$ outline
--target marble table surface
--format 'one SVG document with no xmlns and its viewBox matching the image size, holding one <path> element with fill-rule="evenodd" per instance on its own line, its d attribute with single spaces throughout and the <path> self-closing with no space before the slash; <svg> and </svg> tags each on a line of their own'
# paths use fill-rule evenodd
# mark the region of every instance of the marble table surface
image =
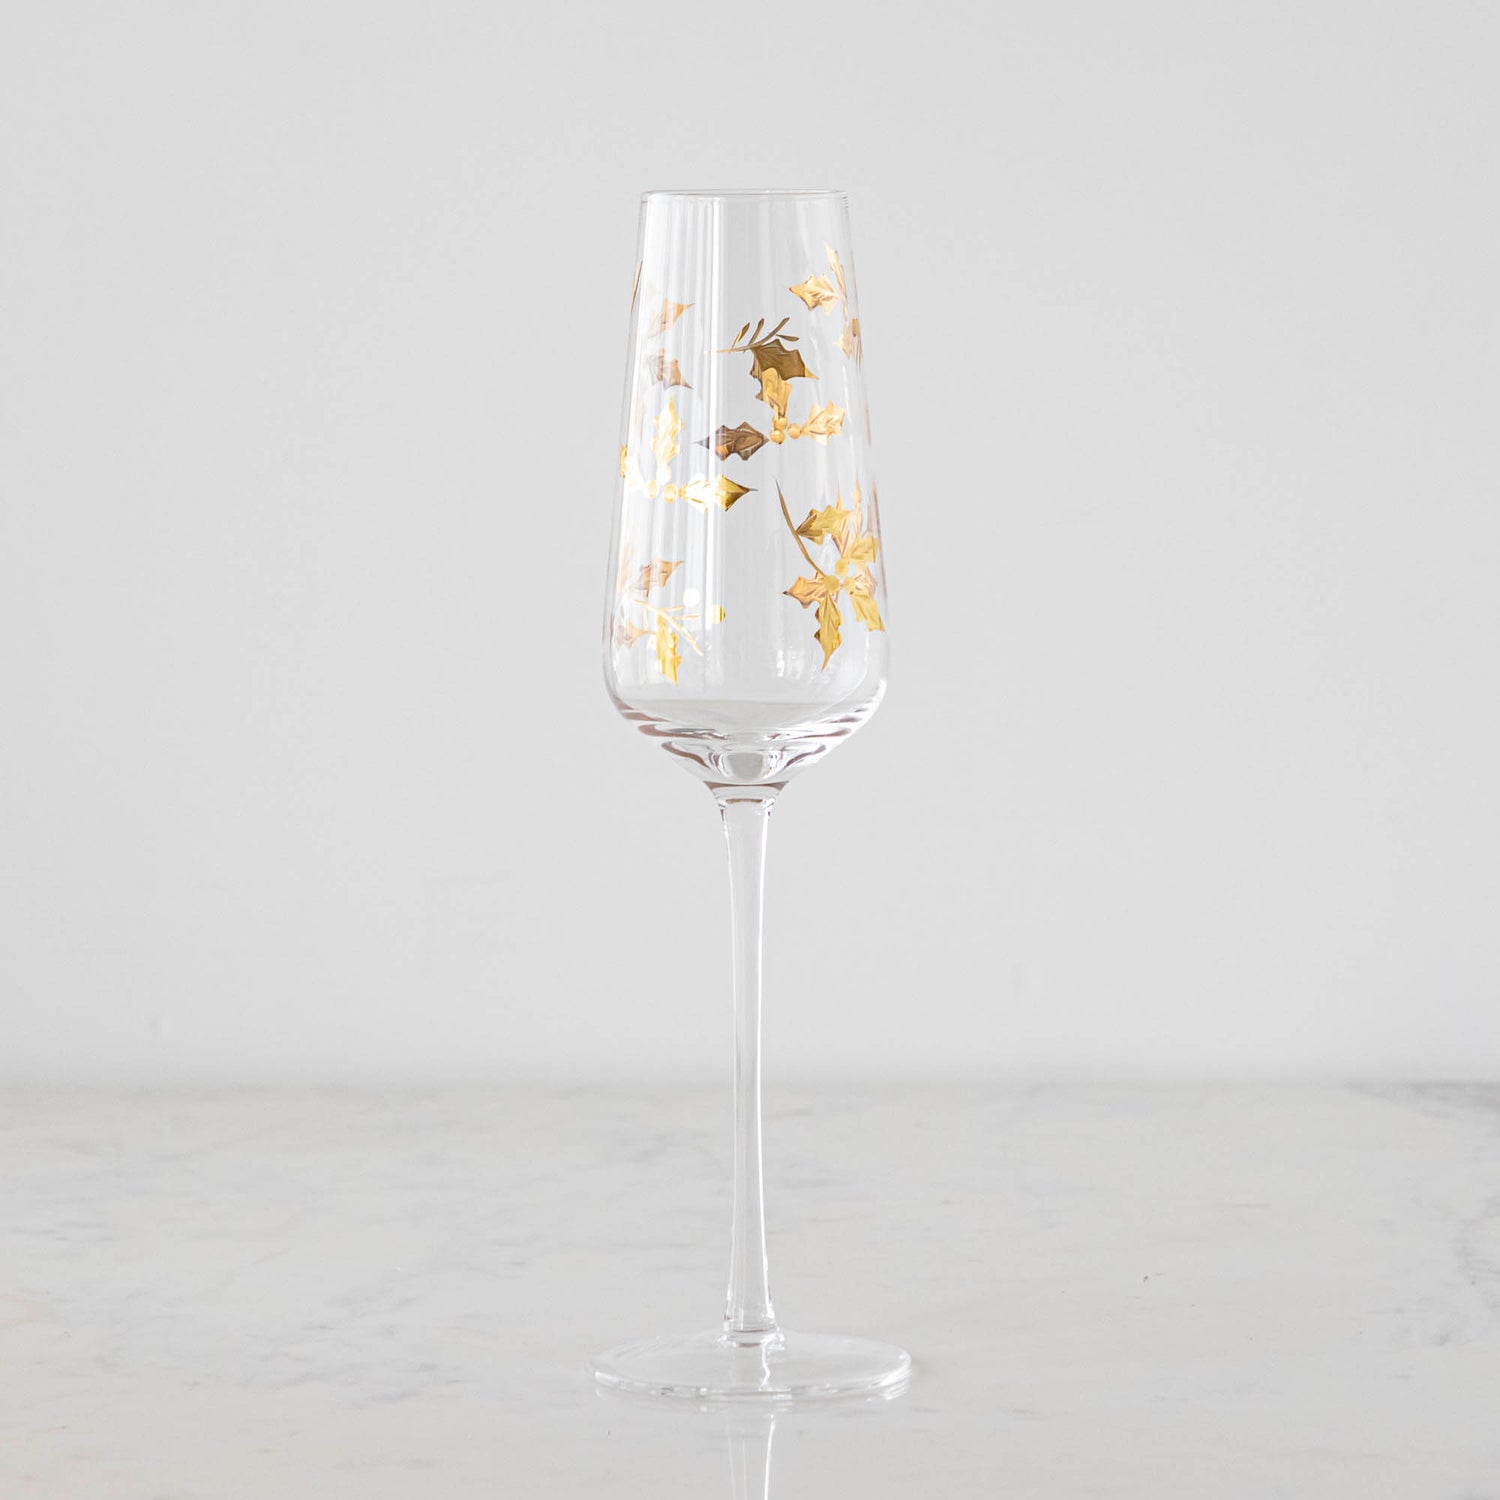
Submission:
<svg viewBox="0 0 1500 1500">
<path fill-rule="evenodd" d="M 727 1249 L 727 1099 L 720 1090 L 474 1089 L 131 1092 L 11 1089 L 0 1095 L 0 1493 L 9 1499 L 196 1500 L 524 1497 L 1123 1497 L 1493 1500 L 1500 1496 L 1500 1086 L 997 1086 L 777 1087 L 767 1101 L 772 1257 L 777 1306 L 788 1326 L 862 1333 L 903 1343 L 916 1359 L 912 1388 L 896 1401 L 753 1416 L 626 1400 L 594 1391 L 583 1362 L 596 1345 L 715 1322 Z"/>
</svg>

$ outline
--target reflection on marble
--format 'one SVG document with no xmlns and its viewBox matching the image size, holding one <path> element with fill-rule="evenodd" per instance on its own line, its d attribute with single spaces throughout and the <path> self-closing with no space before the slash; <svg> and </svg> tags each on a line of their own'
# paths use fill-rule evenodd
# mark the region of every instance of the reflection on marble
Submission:
<svg viewBox="0 0 1500 1500">
<path fill-rule="evenodd" d="M 903 1397 L 906 1387 L 864 1397 L 845 1398 L 831 1406 L 825 1402 L 797 1404 L 759 1405 L 747 1403 L 705 1403 L 692 1408 L 724 1432 L 728 1457 L 729 1493 L 732 1500 L 772 1500 L 771 1459 L 776 1425 L 795 1417 L 802 1438 L 822 1421 L 829 1424 L 861 1410 L 874 1412 Z M 600 1398 L 636 1412 L 638 1421 L 647 1413 L 658 1416 L 662 1403 L 646 1396 L 601 1389 Z"/>
<path fill-rule="evenodd" d="M 773 1421 L 598 1393 L 583 1361 L 608 1341 L 702 1325 L 719 1304 L 728 1207 L 724 1093 L 517 1089 L 416 1093 L 291 1090 L 219 1094 L 9 1091 L 0 1098 L 0 1493 L 8 1500 L 247 1500 L 264 1495 L 360 1500 L 563 1497 L 1083 1497 L 1500 1500 L 1500 1090 L 1487 1087 L 917 1087 L 773 1090 L 766 1132 L 777 1307 L 797 1326 L 886 1337 L 914 1353 L 911 1390 L 879 1408 L 790 1409 Z"/>
</svg>

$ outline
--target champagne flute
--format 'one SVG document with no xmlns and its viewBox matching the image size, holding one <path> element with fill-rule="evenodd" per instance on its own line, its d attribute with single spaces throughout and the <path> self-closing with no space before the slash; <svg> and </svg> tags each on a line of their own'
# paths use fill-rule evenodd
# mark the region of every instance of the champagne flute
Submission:
<svg viewBox="0 0 1500 1500">
<path fill-rule="evenodd" d="M 721 812 L 729 853 L 735 1022 L 733 1218 L 730 1273 L 724 1326 L 684 1337 L 654 1338 L 610 1350 L 592 1362 L 597 1381 L 608 1387 L 696 1399 L 787 1400 L 897 1391 L 909 1378 L 910 1356 L 893 1346 L 858 1338 L 786 1331 L 777 1324 L 768 1285 L 761 1153 L 760 1060 L 763 871 L 769 813 L 786 782 L 866 722 L 883 698 L 888 655 L 884 571 L 845 196 L 821 191 L 654 191 L 643 196 L 607 594 L 604 657 L 607 686 L 617 709 L 709 787 Z"/>
</svg>

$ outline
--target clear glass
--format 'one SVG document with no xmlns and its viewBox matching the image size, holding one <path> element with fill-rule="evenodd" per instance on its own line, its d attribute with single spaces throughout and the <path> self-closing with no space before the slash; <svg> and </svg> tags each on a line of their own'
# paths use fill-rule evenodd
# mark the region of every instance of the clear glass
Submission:
<svg viewBox="0 0 1500 1500">
<path fill-rule="evenodd" d="M 868 720 L 884 694 L 888 653 L 886 591 L 846 198 L 839 192 L 652 192 L 643 196 L 606 605 L 604 656 L 607 687 L 618 709 L 708 786 L 720 808 L 729 853 L 735 1022 L 733 1211 L 729 1284 L 723 1326 L 690 1336 L 651 1339 L 611 1350 L 593 1361 L 597 1380 L 611 1388 L 705 1400 L 778 1401 L 896 1391 L 908 1378 L 911 1360 L 899 1348 L 858 1338 L 788 1332 L 777 1324 L 768 1283 L 761 1148 L 760 1035 L 764 859 L 770 811 L 787 781 Z"/>
</svg>

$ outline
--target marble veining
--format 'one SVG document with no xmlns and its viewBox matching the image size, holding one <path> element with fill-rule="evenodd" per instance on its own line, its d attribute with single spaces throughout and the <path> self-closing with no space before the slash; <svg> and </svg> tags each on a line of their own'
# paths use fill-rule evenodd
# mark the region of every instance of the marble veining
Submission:
<svg viewBox="0 0 1500 1500">
<path fill-rule="evenodd" d="M 720 1089 L 263 1090 L 215 1093 L 12 1089 L 0 1097 L 0 1494 L 11 1500 L 243 1500 L 268 1494 L 351 1500 L 579 1497 L 1133 1497 L 1500 1500 L 1500 1088 L 1489 1085 L 1045 1087 L 930 1085 L 772 1089 L 767 1130 L 774 1293 L 789 1325 L 887 1337 L 914 1352 L 914 1384 L 899 1401 L 777 1415 L 687 1411 L 596 1394 L 582 1366 L 591 1349 L 642 1333 L 706 1327 L 719 1311 L 728 1216 L 726 1101 Z"/>
</svg>

